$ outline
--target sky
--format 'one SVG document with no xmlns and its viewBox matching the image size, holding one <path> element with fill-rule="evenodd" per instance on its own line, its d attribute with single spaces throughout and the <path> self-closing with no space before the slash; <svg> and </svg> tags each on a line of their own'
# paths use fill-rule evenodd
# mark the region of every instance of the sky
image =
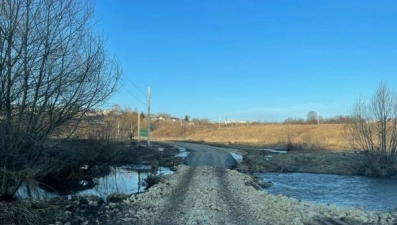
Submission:
<svg viewBox="0 0 397 225">
<path fill-rule="evenodd" d="M 106 36 L 106 48 L 110 55 L 116 56 L 123 70 L 118 91 L 109 99 L 106 108 L 118 103 L 121 107 L 147 111 L 147 88 L 151 88 L 151 113 L 165 112 L 180 118 L 188 115 L 193 118 L 205 118 L 215 121 L 221 120 L 282 121 L 288 117 L 305 118 L 309 111 L 315 111 L 324 117 L 349 114 L 355 101 L 360 97 L 371 97 L 381 81 L 386 82 L 390 89 L 397 90 L 397 2 L 392 0 L 350 0 L 178 0 L 95 0 L 95 15 L 98 19 L 97 29 Z"/>
</svg>

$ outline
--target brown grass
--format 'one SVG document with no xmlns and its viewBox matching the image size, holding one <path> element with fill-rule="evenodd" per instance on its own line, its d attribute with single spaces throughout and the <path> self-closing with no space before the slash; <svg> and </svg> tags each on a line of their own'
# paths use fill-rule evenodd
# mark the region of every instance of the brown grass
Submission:
<svg viewBox="0 0 397 225">
<path fill-rule="evenodd" d="M 185 126 L 177 124 L 172 124 L 155 130 L 152 134 L 153 138 L 161 139 L 184 140 L 211 142 L 238 144 L 246 144 L 270 146 L 284 146 L 289 142 L 303 147 L 309 149 L 321 149 L 344 150 L 349 148 L 346 140 L 343 135 L 344 125 L 340 124 L 301 125 L 249 125 L 227 126 L 210 125 L 204 126 Z"/>
</svg>

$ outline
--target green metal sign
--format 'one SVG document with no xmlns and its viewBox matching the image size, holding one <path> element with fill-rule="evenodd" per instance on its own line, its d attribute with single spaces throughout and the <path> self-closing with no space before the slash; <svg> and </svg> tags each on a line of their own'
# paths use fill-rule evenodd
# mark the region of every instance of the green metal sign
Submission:
<svg viewBox="0 0 397 225">
<path fill-rule="evenodd" d="M 140 129 L 140 136 L 143 137 L 147 137 L 148 135 L 148 130 L 146 129 Z"/>
</svg>

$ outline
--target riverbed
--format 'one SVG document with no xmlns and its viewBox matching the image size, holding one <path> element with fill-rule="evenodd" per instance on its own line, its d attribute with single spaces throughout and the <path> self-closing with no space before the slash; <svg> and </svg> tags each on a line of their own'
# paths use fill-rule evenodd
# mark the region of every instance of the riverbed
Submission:
<svg viewBox="0 0 397 225">
<path fill-rule="evenodd" d="M 327 205 L 334 204 L 338 206 L 350 206 L 362 208 L 366 210 L 388 212 L 396 210 L 397 206 L 397 179 L 393 178 L 373 178 L 358 176 L 349 176 L 322 174 L 300 173 L 263 173 L 254 175 L 261 177 L 265 181 L 272 181 L 274 185 L 264 191 L 274 194 L 281 194 L 304 201 L 310 201 L 316 203 Z"/>
</svg>

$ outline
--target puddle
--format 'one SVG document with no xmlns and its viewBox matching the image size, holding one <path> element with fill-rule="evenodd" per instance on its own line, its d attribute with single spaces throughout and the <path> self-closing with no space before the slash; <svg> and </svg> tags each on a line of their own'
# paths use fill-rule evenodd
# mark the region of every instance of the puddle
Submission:
<svg viewBox="0 0 397 225">
<path fill-rule="evenodd" d="M 94 195 L 106 199 L 107 196 L 112 193 L 118 193 L 131 194 L 144 191 L 146 184 L 144 180 L 150 173 L 151 166 L 147 165 L 134 165 L 130 166 L 110 167 L 110 173 L 107 175 L 102 177 L 94 178 L 93 183 L 83 180 L 79 183 L 87 189 L 71 193 L 73 195 Z M 24 184 L 18 191 L 16 195 L 19 199 L 31 198 L 36 199 L 43 199 L 62 196 L 50 188 L 32 187 Z M 158 170 L 157 175 L 167 175 L 174 173 L 169 168 L 163 167 L 159 167 Z"/>
<path fill-rule="evenodd" d="M 274 185 L 264 191 L 274 194 L 281 194 L 305 201 L 309 201 L 325 205 L 334 204 L 340 206 L 357 206 L 366 210 L 381 211 L 392 211 L 396 209 L 397 205 L 397 179 L 375 178 L 356 176 L 351 176 L 320 174 L 297 173 L 262 173 L 257 175 L 263 178 L 264 181 L 272 181 Z"/>
<path fill-rule="evenodd" d="M 189 152 L 181 152 L 177 154 L 174 156 L 184 158 L 188 156 L 189 154 Z"/>
<path fill-rule="evenodd" d="M 176 146 L 177 150 L 178 148 L 180 152 L 174 156 L 184 158 L 188 156 L 190 152 L 187 151 L 186 148 L 180 146 Z"/>
</svg>

